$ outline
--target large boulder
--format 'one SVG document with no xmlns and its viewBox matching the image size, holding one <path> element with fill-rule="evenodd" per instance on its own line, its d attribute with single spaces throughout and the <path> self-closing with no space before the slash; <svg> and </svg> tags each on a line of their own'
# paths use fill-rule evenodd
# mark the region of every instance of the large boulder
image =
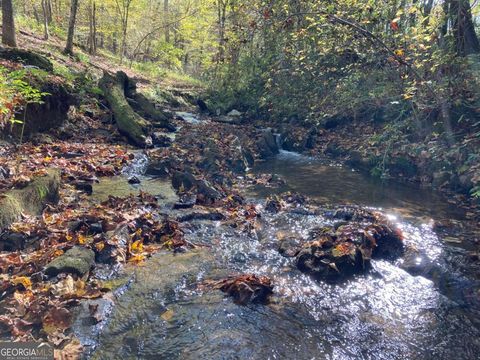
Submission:
<svg viewBox="0 0 480 360">
<path fill-rule="evenodd" d="M 334 225 L 311 230 L 309 239 L 300 246 L 297 239 L 287 238 L 279 245 L 279 250 L 284 256 L 295 257 L 297 268 L 301 271 L 309 274 L 320 280 L 331 281 L 347 278 L 355 274 L 364 272 L 370 268 L 370 259 L 375 258 L 393 260 L 404 254 L 404 247 L 401 232 L 381 214 L 358 208 L 350 208 L 346 207 L 326 212 L 325 216 L 336 220 Z"/>
<path fill-rule="evenodd" d="M 271 129 L 264 129 L 260 134 L 257 139 L 256 144 L 259 157 L 263 159 L 266 159 L 275 155 L 279 153 L 279 148 L 276 139 L 275 135 Z"/>
<path fill-rule="evenodd" d="M 173 174 L 172 181 L 172 186 L 173 186 L 175 190 L 179 191 L 181 190 L 188 191 L 192 189 L 197 186 L 197 181 L 195 177 L 189 172 L 183 172 L 177 171 Z"/>
</svg>

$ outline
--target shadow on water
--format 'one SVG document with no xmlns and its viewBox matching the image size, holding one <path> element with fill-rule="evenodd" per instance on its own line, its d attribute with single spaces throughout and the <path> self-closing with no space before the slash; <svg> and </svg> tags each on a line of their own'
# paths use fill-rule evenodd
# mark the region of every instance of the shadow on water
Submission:
<svg viewBox="0 0 480 360">
<path fill-rule="evenodd" d="M 450 207 L 440 195 L 403 184 L 379 184 L 370 178 L 344 168 L 327 166 L 319 161 L 283 153 L 279 157 L 261 165 L 254 171 L 276 173 L 286 178 L 289 188 L 333 204 L 350 202 L 382 208 L 402 215 L 397 220 L 404 233 L 406 245 L 418 252 L 418 257 L 427 264 L 425 272 L 416 275 L 404 270 L 402 258 L 396 262 L 373 261 L 373 271 L 337 285 L 317 281 L 297 271 L 291 259 L 283 257 L 277 251 L 279 230 L 305 236 L 311 228 L 332 224 L 333 219 L 290 212 L 263 215 L 255 234 L 242 233 L 219 222 L 196 221 L 183 224 L 187 240 L 208 246 L 185 254 L 159 253 L 139 268 L 127 270 L 133 280 L 117 294 L 115 307 L 99 338 L 93 342 L 91 358 L 152 359 L 444 359 L 477 359 L 480 352 L 480 314 L 478 304 L 478 287 L 474 280 L 464 274 L 465 250 L 446 246 L 422 217 L 454 216 L 461 218 L 461 212 Z M 275 285 L 274 296 L 271 305 L 239 306 L 219 292 L 200 292 L 197 287 L 198 282 L 228 274 L 249 272 L 271 277 Z M 256 195 L 259 202 L 273 189 L 257 190 Z M 88 333 L 81 339 L 87 343 Z"/>
</svg>

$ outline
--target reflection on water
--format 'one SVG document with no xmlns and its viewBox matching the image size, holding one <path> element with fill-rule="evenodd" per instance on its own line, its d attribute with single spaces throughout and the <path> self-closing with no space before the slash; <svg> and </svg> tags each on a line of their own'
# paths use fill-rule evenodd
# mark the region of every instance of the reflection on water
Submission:
<svg viewBox="0 0 480 360">
<path fill-rule="evenodd" d="M 449 204 L 445 198 L 431 190 L 419 188 L 413 185 L 390 181 L 383 181 L 342 166 L 335 166 L 318 160 L 293 153 L 283 151 L 278 157 L 266 161 L 256 166 L 255 171 L 259 173 L 270 173 L 279 175 L 287 181 L 286 186 L 277 191 L 293 190 L 303 193 L 320 201 L 335 204 L 355 203 L 361 205 L 383 208 L 387 211 L 397 213 L 408 218 L 424 218 L 431 216 L 462 218 L 462 212 Z M 259 189 L 260 194 L 265 194 L 265 189 Z"/>
<path fill-rule="evenodd" d="M 477 359 L 480 352 L 480 314 L 478 304 L 478 284 L 463 273 L 464 250 L 446 246 L 429 225 L 399 218 L 407 246 L 415 250 L 419 259 L 427 264 L 421 276 L 415 276 L 402 269 L 404 258 L 396 262 L 374 261 L 372 271 L 336 285 L 316 281 L 296 270 L 292 260 L 278 255 L 277 231 L 289 232 L 301 237 L 307 235 L 309 229 L 332 224 L 332 219 L 286 212 L 279 214 L 265 214 L 252 234 L 241 233 L 230 227 L 214 222 L 184 223 L 187 240 L 211 246 L 183 254 L 161 253 L 134 272 L 134 282 L 117 300 L 117 305 L 92 356 L 96 359 L 112 358 L 133 359 L 448 359 Z M 382 206 L 390 211 L 400 209 L 400 214 L 407 217 L 460 214 L 450 209 L 441 197 L 426 191 L 414 192 L 412 187 L 400 185 L 378 189 L 370 179 L 342 168 L 331 168 L 298 158 L 294 161 L 279 158 L 263 165 L 259 171 L 267 172 L 273 169 L 286 178 L 291 187 L 332 203 L 355 202 L 373 206 Z M 219 292 L 201 293 L 195 285 L 203 279 L 244 272 L 269 275 L 275 283 L 273 303 L 267 306 L 238 306 Z"/>
</svg>

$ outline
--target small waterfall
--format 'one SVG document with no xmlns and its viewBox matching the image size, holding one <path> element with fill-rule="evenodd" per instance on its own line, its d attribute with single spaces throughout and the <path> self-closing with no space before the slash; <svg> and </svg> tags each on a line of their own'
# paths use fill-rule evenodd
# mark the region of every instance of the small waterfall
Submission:
<svg viewBox="0 0 480 360">
<path fill-rule="evenodd" d="M 275 141 L 279 151 L 282 150 L 283 150 L 282 137 L 282 135 L 278 133 L 277 133 L 275 134 L 274 135 Z"/>
<path fill-rule="evenodd" d="M 144 175 L 146 171 L 149 164 L 149 159 L 147 155 L 143 152 L 136 152 L 134 158 L 131 163 L 124 167 L 122 171 L 122 175 L 129 177 L 133 176 Z"/>
</svg>

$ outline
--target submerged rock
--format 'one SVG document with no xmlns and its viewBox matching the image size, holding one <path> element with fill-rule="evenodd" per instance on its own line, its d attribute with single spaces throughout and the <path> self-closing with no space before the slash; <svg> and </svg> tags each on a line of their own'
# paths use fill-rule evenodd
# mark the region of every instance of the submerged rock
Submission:
<svg viewBox="0 0 480 360">
<path fill-rule="evenodd" d="M 231 276 L 225 279 L 217 281 L 206 281 L 203 285 L 204 287 L 216 289 L 220 290 L 233 298 L 235 303 L 241 305 L 245 305 L 249 303 L 257 303 L 264 304 L 268 303 L 270 297 L 273 293 L 273 286 L 270 279 L 264 276 L 259 276 L 252 274 L 243 274 L 245 275 Z"/>
<path fill-rule="evenodd" d="M 95 253 L 91 249 L 75 246 L 49 263 L 45 268 L 45 274 L 49 276 L 55 276 L 61 273 L 70 273 L 82 276 L 91 270 L 95 261 Z"/>
</svg>

